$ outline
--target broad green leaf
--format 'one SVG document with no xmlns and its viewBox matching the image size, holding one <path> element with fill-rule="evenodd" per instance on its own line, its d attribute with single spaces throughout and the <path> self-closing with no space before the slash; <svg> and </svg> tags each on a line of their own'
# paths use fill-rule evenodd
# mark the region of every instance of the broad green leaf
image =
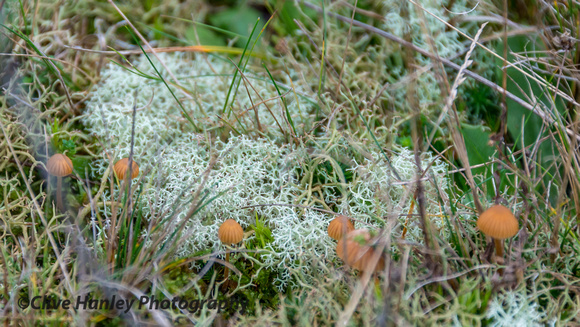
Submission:
<svg viewBox="0 0 580 327">
<path fill-rule="evenodd" d="M 211 25 L 228 30 L 235 33 L 246 36 L 249 35 L 252 28 L 261 15 L 258 11 L 250 7 L 244 6 L 239 6 L 241 7 L 227 9 L 215 14 L 209 18 Z M 247 41 L 244 39 L 238 39 L 235 46 L 244 47 Z M 257 31 L 261 30 L 264 25 L 264 23 L 262 19 L 256 29 Z"/>
</svg>

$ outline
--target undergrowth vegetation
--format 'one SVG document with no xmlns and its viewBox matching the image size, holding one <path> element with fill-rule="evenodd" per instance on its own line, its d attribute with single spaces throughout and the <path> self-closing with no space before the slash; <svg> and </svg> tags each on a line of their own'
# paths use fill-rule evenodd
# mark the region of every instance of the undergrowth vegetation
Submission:
<svg viewBox="0 0 580 327">
<path fill-rule="evenodd" d="M 267 1 L 87 0 L 54 2 L 46 0 L 1 0 L 0 4 L 0 321 L 17 325 L 215 325 L 482 326 L 580 326 L 580 132 L 578 119 L 580 45 L 578 4 L 573 1 L 485 1 L 451 0 Z M 354 239 L 375 253 L 368 271 L 358 271 L 344 262 L 326 228 L 338 214 L 351 218 L 355 229 L 367 229 L 372 240 Z M 208 301 L 198 308 L 134 306 L 124 311 L 104 306 L 80 311 L 73 308 L 34 308 L 29 301 L 36 297 L 74 301 L 78 298 L 139 300 L 144 296 L 161 300 Z M 518 234 L 505 240 L 492 239 L 478 230 L 476 220 L 489 207 L 499 204 L 508 208 L 518 220 Z M 64 177 L 48 174 L 47 159 L 60 152 L 72 160 L 74 172 Z M 243 242 L 223 244 L 217 230 L 229 218 L 243 227 Z M 135 177 L 120 178 L 115 164 L 124 157 L 138 165 Z"/>
</svg>

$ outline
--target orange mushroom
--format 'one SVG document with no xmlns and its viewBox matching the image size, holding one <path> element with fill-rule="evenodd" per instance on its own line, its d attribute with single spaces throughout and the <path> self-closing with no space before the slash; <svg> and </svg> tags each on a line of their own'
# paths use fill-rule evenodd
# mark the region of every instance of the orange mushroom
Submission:
<svg viewBox="0 0 580 327">
<path fill-rule="evenodd" d="M 332 220 L 329 224 L 328 229 L 328 235 L 332 238 L 336 240 L 340 240 L 344 235 L 354 230 L 355 229 L 353 224 L 349 218 L 343 215 L 339 215 Z"/>
<path fill-rule="evenodd" d="M 116 162 L 113 168 L 114 171 L 116 175 L 121 181 L 125 179 L 126 174 L 131 170 L 131 177 L 132 179 L 137 177 L 139 173 L 139 167 L 137 163 L 133 160 L 131 169 L 129 169 L 129 158 L 123 158 Z"/>
<path fill-rule="evenodd" d="M 384 269 L 385 264 L 383 256 L 380 257 L 376 265 L 372 266 L 372 259 L 375 254 L 375 249 L 369 244 L 372 238 L 368 230 L 364 229 L 358 229 L 348 233 L 345 238 L 340 239 L 337 244 L 336 250 L 338 257 L 342 259 L 346 264 L 360 271 L 365 271 L 372 270 L 373 273 Z"/>
<path fill-rule="evenodd" d="M 232 219 L 227 219 L 220 227 L 218 231 L 218 236 L 221 242 L 225 244 L 231 245 L 239 243 L 243 240 L 244 233 L 243 229 L 238 222 Z M 224 275 L 226 280 L 229 273 L 229 268 L 225 267 Z M 229 262 L 229 250 L 226 253 L 226 262 Z"/>
<path fill-rule="evenodd" d="M 67 176 L 71 174 L 73 170 L 73 164 L 70 158 L 63 154 L 57 153 L 50 157 L 46 164 L 46 168 L 49 174 L 57 177 L 57 208 L 63 213 L 64 209 L 62 198 L 62 178 Z"/>
<path fill-rule="evenodd" d="M 503 258 L 503 244 L 502 240 L 515 236 L 519 230 L 519 226 L 517 218 L 512 213 L 509 209 L 502 205 L 494 205 L 481 214 L 477 221 L 477 228 L 486 235 L 492 238 L 495 244 L 496 254 L 499 258 Z"/>
</svg>

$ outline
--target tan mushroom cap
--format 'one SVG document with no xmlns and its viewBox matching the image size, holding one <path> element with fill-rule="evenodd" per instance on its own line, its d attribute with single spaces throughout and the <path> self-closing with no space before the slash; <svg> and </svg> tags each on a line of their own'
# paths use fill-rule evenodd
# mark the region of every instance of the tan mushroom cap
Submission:
<svg viewBox="0 0 580 327">
<path fill-rule="evenodd" d="M 482 213 L 477 222 L 477 227 L 486 235 L 495 239 L 501 240 L 515 236 L 519 229 L 518 221 L 509 209 L 502 205 L 494 205 Z"/>
<path fill-rule="evenodd" d="M 371 246 L 367 245 L 371 239 L 371 236 L 368 230 L 364 229 L 360 229 L 352 231 L 347 234 L 346 239 L 343 238 L 338 241 L 336 249 L 338 257 L 342 259 L 346 264 L 360 271 L 364 271 L 374 268 L 370 266 L 375 251 Z M 385 264 L 383 256 L 380 256 L 378 261 L 373 271 L 376 272 L 384 269 Z M 363 239 L 365 244 L 365 245 L 359 243 L 358 239 Z M 346 249 L 346 255 L 344 254 Z"/>
<path fill-rule="evenodd" d="M 347 216 L 339 215 L 332 220 L 329 224 L 328 229 L 328 235 L 332 238 L 336 240 L 340 240 L 343 236 L 345 234 L 349 233 L 355 229 L 353 224 Z"/>
<path fill-rule="evenodd" d="M 127 172 L 129 171 L 129 158 L 123 158 L 116 162 L 113 168 L 114 171 L 117 176 L 120 180 L 124 180 Z M 132 164 L 131 177 L 132 179 L 137 177 L 139 173 L 139 167 L 137 163 L 133 160 Z"/>
<path fill-rule="evenodd" d="M 221 242 L 225 244 L 236 244 L 242 241 L 244 233 L 243 228 L 235 220 L 231 219 L 227 219 L 220 227 L 218 231 L 218 236 Z"/>
<path fill-rule="evenodd" d="M 72 173 L 73 169 L 73 164 L 70 158 L 63 154 L 57 153 L 50 157 L 46 165 L 47 170 L 49 174 L 59 177 L 63 177 L 67 176 Z"/>
</svg>

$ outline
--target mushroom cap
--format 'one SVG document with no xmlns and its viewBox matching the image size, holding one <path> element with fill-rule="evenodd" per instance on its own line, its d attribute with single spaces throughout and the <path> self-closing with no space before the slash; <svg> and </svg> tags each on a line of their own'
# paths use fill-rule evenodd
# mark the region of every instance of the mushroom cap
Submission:
<svg viewBox="0 0 580 327">
<path fill-rule="evenodd" d="M 120 180 L 124 180 L 127 172 L 128 172 L 129 168 L 129 158 L 123 158 L 116 162 L 113 168 L 114 171 L 117 176 Z M 139 173 L 139 167 L 137 163 L 133 160 L 132 164 L 131 177 L 132 179 L 137 177 Z"/>
<path fill-rule="evenodd" d="M 373 257 L 375 253 L 375 249 L 371 246 L 367 245 L 371 240 L 371 236 L 368 230 L 364 229 L 360 229 L 349 232 L 346 236 L 338 241 L 336 249 L 338 257 L 342 259 L 346 264 L 358 270 L 363 271 L 373 269 L 374 272 L 379 271 L 384 269 L 385 264 L 383 256 L 380 256 L 375 268 L 370 266 Z M 362 240 L 364 244 L 358 242 Z"/>
<path fill-rule="evenodd" d="M 496 239 L 501 240 L 512 237 L 519 231 L 519 224 L 517 219 L 508 208 L 502 205 L 494 205 L 481 214 L 477 221 L 477 227 L 486 235 Z"/>
<path fill-rule="evenodd" d="M 328 226 L 328 235 L 332 238 L 336 240 L 340 240 L 343 236 L 345 234 L 349 233 L 355 229 L 353 224 L 347 216 L 339 215 L 330 222 Z"/>
<path fill-rule="evenodd" d="M 73 169 L 73 164 L 70 158 L 63 154 L 57 153 L 50 157 L 46 165 L 47 170 L 49 174 L 55 176 L 59 177 L 63 177 L 67 176 L 72 173 Z"/>
<path fill-rule="evenodd" d="M 231 219 L 227 219 L 220 227 L 218 231 L 218 236 L 221 242 L 225 244 L 235 244 L 241 242 L 243 238 L 244 232 L 242 227 L 235 220 Z"/>
</svg>

